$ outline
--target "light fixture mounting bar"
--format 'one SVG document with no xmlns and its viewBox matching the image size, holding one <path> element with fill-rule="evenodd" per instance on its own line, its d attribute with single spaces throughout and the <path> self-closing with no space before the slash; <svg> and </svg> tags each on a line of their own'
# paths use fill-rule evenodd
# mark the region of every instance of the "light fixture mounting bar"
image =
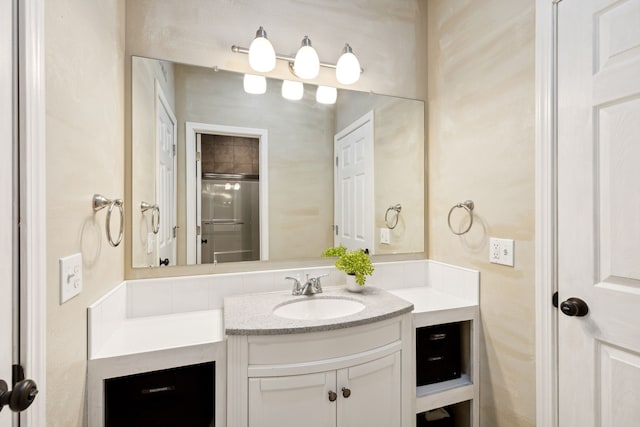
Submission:
<svg viewBox="0 0 640 427">
<path fill-rule="evenodd" d="M 286 61 L 288 62 L 290 67 L 292 67 L 295 59 L 294 57 L 290 56 L 283 55 L 276 52 L 276 59 Z M 248 54 L 250 49 L 236 45 L 232 45 L 231 50 L 235 53 Z M 326 68 L 332 69 L 336 70 L 336 64 L 327 63 L 323 62 L 320 62 L 320 66 Z M 361 72 L 365 72 L 363 68 L 361 68 Z"/>
</svg>

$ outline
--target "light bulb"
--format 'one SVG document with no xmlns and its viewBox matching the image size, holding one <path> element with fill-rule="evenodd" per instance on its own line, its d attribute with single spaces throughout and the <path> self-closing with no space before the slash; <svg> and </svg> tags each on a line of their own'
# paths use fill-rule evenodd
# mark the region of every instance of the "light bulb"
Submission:
<svg viewBox="0 0 640 427">
<path fill-rule="evenodd" d="M 316 102 L 324 104 L 335 104 L 337 97 L 337 89 L 333 87 L 323 86 L 318 86 L 316 94 Z"/>
<path fill-rule="evenodd" d="M 319 72 L 320 64 L 319 58 L 316 52 L 312 47 L 310 39 L 306 35 L 302 42 L 301 47 L 296 54 L 294 62 L 294 71 L 297 76 L 303 79 L 312 79 L 318 76 Z"/>
<path fill-rule="evenodd" d="M 244 91 L 250 94 L 264 94 L 266 91 L 266 79 L 264 76 L 260 76 L 248 74 L 244 75 L 243 83 Z"/>
<path fill-rule="evenodd" d="M 282 84 L 282 94 L 283 98 L 290 100 L 298 100 L 302 99 L 303 95 L 304 89 L 302 82 L 298 82 L 294 81 L 284 80 Z"/>
<path fill-rule="evenodd" d="M 354 54 L 349 44 L 345 44 L 343 52 L 336 65 L 336 78 L 340 83 L 345 85 L 352 84 L 358 81 L 361 73 L 361 69 L 360 64 L 357 58 Z"/>
<path fill-rule="evenodd" d="M 268 72 L 274 70 L 276 63 L 276 56 L 274 48 L 266 36 L 266 33 L 261 25 L 256 33 L 256 37 L 252 42 L 249 49 L 249 63 L 252 69 L 259 72 Z"/>
</svg>

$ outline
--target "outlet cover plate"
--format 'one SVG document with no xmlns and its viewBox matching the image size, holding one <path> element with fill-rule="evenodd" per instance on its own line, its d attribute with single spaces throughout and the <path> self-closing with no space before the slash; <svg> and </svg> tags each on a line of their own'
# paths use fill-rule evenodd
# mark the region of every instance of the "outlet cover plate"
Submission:
<svg viewBox="0 0 640 427">
<path fill-rule="evenodd" d="M 60 305 L 79 294 L 82 290 L 83 281 L 82 280 L 82 255 L 79 253 L 64 257 L 59 259 L 59 270 L 60 292 Z"/>
<path fill-rule="evenodd" d="M 380 228 L 380 243 L 383 244 L 390 244 L 390 230 L 387 228 Z"/>
<path fill-rule="evenodd" d="M 489 247 L 489 261 L 492 263 L 504 265 L 514 267 L 514 240 L 512 239 L 490 238 Z"/>
</svg>

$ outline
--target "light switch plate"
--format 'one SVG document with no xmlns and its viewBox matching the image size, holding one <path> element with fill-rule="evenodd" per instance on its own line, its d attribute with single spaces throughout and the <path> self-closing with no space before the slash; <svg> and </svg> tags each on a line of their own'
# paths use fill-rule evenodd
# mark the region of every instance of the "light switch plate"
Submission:
<svg viewBox="0 0 640 427">
<path fill-rule="evenodd" d="M 380 228 L 380 243 L 383 244 L 390 244 L 390 232 L 389 228 Z"/>
<path fill-rule="evenodd" d="M 156 243 L 156 234 L 149 232 L 147 236 L 147 246 L 146 251 L 147 255 L 152 253 Z"/>
<path fill-rule="evenodd" d="M 60 292 L 60 305 L 77 295 L 82 291 L 82 255 L 78 253 L 76 254 L 65 257 L 59 259 L 59 270 Z"/>
<path fill-rule="evenodd" d="M 514 240 L 512 239 L 490 238 L 489 247 L 489 261 L 492 263 L 504 265 L 514 267 Z"/>
</svg>

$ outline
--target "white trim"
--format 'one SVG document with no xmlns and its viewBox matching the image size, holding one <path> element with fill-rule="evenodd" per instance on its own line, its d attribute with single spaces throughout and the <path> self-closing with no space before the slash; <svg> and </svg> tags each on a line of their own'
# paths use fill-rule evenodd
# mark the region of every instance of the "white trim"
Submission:
<svg viewBox="0 0 640 427">
<path fill-rule="evenodd" d="M 20 38 L 20 115 L 21 175 L 20 180 L 21 204 L 21 349 L 26 376 L 37 381 L 39 392 L 38 396 L 30 408 L 21 415 L 21 426 L 26 427 L 46 427 L 46 264 L 46 249 L 45 136 L 45 89 L 44 66 L 44 0 L 21 0 L 19 28 Z"/>
<path fill-rule="evenodd" d="M 536 146 L 536 214 L 535 282 L 536 318 L 536 425 L 548 427 L 558 427 L 558 387 L 557 376 L 558 370 L 557 311 L 552 305 L 552 297 L 557 288 L 557 204 L 557 190 L 556 137 L 555 133 L 556 125 L 556 20 L 557 0 L 536 0 Z"/>
<path fill-rule="evenodd" d="M 269 260 L 269 226 L 268 213 L 269 209 L 268 190 L 268 129 L 241 127 L 191 122 L 186 122 L 186 194 L 187 216 L 186 220 L 187 264 L 195 264 L 197 259 L 196 225 L 198 226 L 195 213 L 197 204 L 197 191 L 196 186 L 197 176 L 195 172 L 196 156 L 196 133 L 211 133 L 221 135 L 245 136 L 259 139 L 259 169 L 260 173 L 259 186 L 260 246 L 260 260 Z"/>
</svg>

